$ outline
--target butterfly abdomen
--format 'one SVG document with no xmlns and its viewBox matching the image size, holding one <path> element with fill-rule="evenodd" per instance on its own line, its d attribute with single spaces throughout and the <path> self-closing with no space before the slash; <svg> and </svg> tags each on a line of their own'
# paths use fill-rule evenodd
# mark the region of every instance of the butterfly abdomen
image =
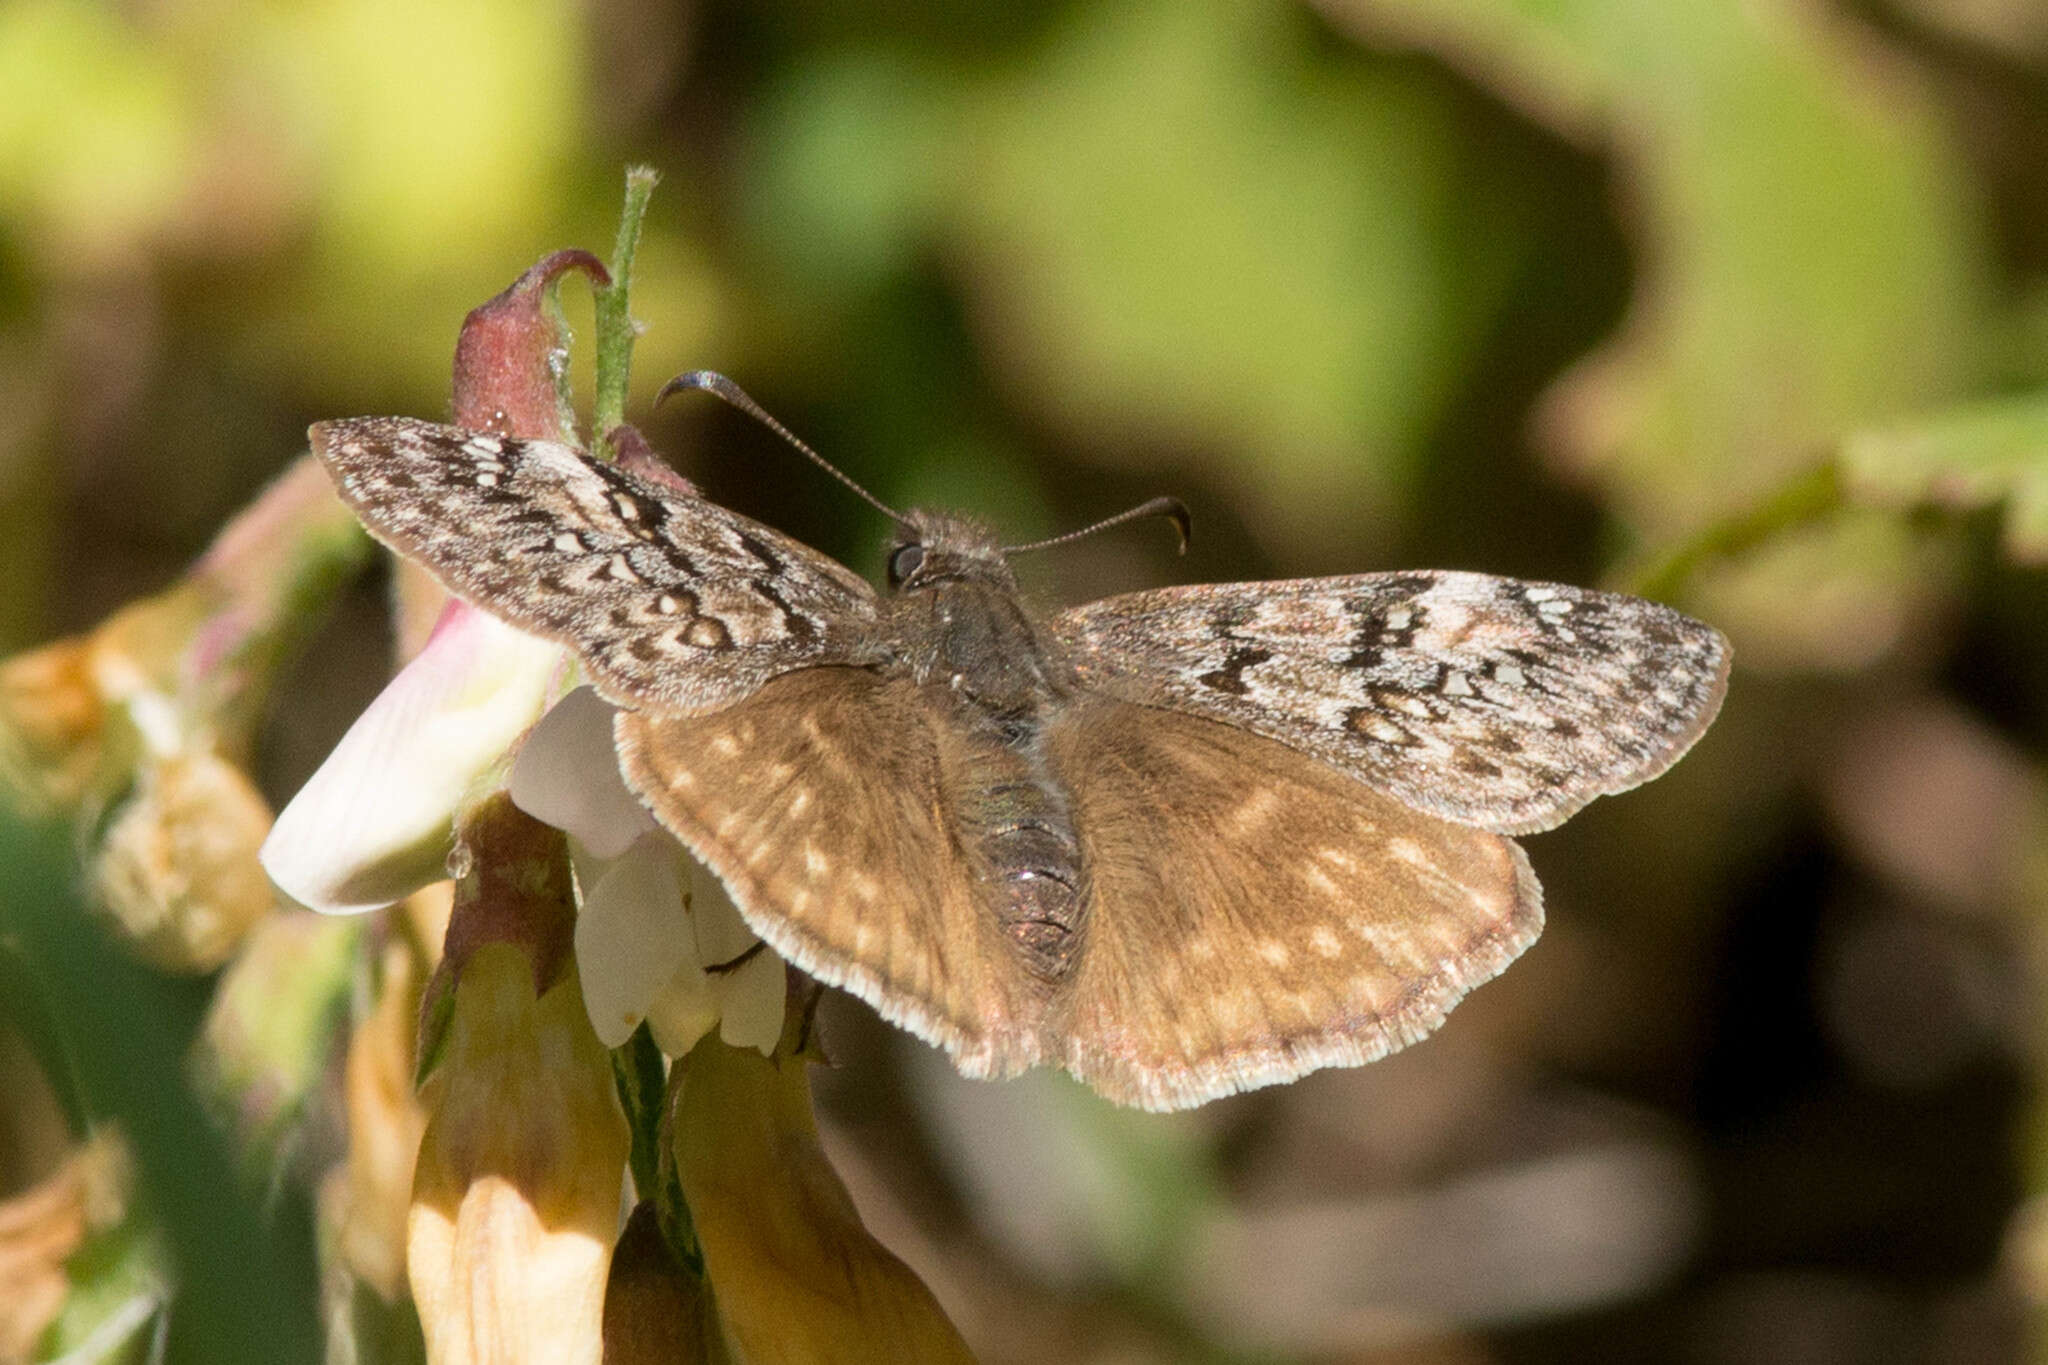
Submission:
<svg viewBox="0 0 2048 1365">
<path fill-rule="evenodd" d="M 1086 893 L 1086 871 L 1069 801 L 1043 759 L 1042 729 L 1047 709 L 1062 704 L 1052 679 L 1059 672 L 1033 625 L 1012 594 L 978 577 L 963 577 L 905 594 L 903 612 L 920 623 L 920 649 L 907 670 L 943 718 L 939 729 L 959 740 L 954 767 L 964 837 L 961 842 L 981 886 L 981 897 L 1032 978 L 1048 987 L 1067 978 L 1078 954 Z"/>
<path fill-rule="evenodd" d="M 987 804 L 1005 812 L 995 817 L 981 840 L 980 852 L 999 920 L 1006 934 L 1020 949 L 1034 974 L 1049 981 L 1064 976 L 1078 948 L 1083 882 L 1080 848 L 1064 803 L 1044 785 L 1032 784 L 998 788 L 986 794 Z"/>
<path fill-rule="evenodd" d="M 1085 894 L 1085 868 L 1069 802 L 1041 760 L 1035 717 L 992 717 L 984 713 L 967 730 L 971 737 L 962 765 L 962 810 L 967 812 L 968 852 L 983 889 L 982 894 L 1006 938 L 1017 948 L 1030 974 L 1047 985 L 1066 977 L 1078 950 Z"/>
</svg>

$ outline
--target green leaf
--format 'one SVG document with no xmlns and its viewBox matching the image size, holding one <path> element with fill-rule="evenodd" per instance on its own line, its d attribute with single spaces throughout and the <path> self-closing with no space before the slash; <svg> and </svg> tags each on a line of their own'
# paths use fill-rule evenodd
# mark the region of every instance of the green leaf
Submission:
<svg viewBox="0 0 2048 1365">
<path fill-rule="evenodd" d="M 1200 460 L 1289 546 L 1353 538 L 1360 520 L 1397 502 L 1511 277 L 1528 203 L 1473 166 L 1449 83 L 1416 64 L 1373 60 L 1335 48 L 1298 7 L 1269 0 L 1117 0 L 1063 11 L 1001 63 L 941 65 L 880 43 L 830 50 L 789 74 L 771 94 L 755 136 L 749 243 L 786 273 L 791 339 L 776 356 L 806 347 L 807 383 L 834 360 L 819 306 L 840 309 L 841 345 L 873 348 L 881 290 L 938 254 L 963 296 L 979 364 L 995 369 L 1000 390 L 1107 465 L 1174 471 Z"/>
<path fill-rule="evenodd" d="M 1293 11 L 1271 5 L 1195 0 L 1128 0 L 1075 11 L 1056 43 L 1027 68 L 978 91 L 963 116 L 973 133 L 948 164 L 997 359 L 1083 444 L 1129 459 L 1133 448 L 1207 455 L 1297 534 L 1341 525 L 1348 536 L 1360 513 L 1399 490 L 1449 395 L 1488 299 L 1502 287 L 1505 231 L 1459 177 L 1457 133 L 1441 89 L 1411 70 L 1327 60 Z M 1475 221 L 1500 235 L 1472 242 Z"/>
<path fill-rule="evenodd" d="M 309 1105 L 318 1099 L 344 1023 L 362 923 L 304 912 L 279 912 L 256 927 L 224 974 L 212 1000 L 195 1060 L 204 1092 L 224 1117 L 236 1120 L 243 1168 L 252 1175 L 274 1179 Z"/>
<path fill-rule="evenodd" d="M 1426 46 L 1568 135 L 1599 144 L 1617 163 L 1644 270 L 1629 317 L 1611 342 L 1550 394 L 1543 422 L 1566 462 L 1591 470 L 1625 520 L 1653 539 L 1681 533 L 1753 501 L 1851 431 L 1888 416 L 1952 399 L 1970 382 L 1985 244 L 1969 211 L 1964 169 L 1944 140 L 1935 107 L 1878 60 L 1873 37 L 1788 0 L 1730 4 L 1723 0 L 1388 0 L 1336 7 L 1379 36 L 1390 32 Z"/>
<path fill-rule="evenodd" d="M 1925 419 L 1856 433 L 1843 443 L 1840 466 L 1853 496 L 1882 505 L 1929 503 L 1968 511 L 2005 501 L 2003 530 L 2006 549 L 2016 560 L 2028 563 L 2048 562 L 2048 392 L 1966 405 Z"/>
<path fill-rule="evenodd" d="M 1906 412 L 1952 401 L 1981 380 L 1986 243 L 1971 209 L 1966 169 L 1946 139 L 1937 108 L 1848 16 L 1785 0 L 1665 0 L 1328 0 L 1334 12 L 1380 40 L 1390 35 L 1425 46 L 1572 139 L 1596 146 L 1613 160 L 1643 269 L 1627 316 L 1611 340 L 1550 389 L 1536 423 L 1558 461 L 1593 484 L 1637 544 L 1665 545 L 1758 505 L 1857 430 Z M 1723 566 L 1690 602 L 1736 636 L 1744 657 L 1793 665 L 1856 666 L 1890 645 L 1946 570 L 1884 512 L 1849 512 Z"/>
<path fill-rule="evenodd" d="M 67 1365 L 136 1365 L 151 1358 L 151 1349 L 169 1303 L 167 1258 L 160 1233 L 132 1207 L 125 1221 L 90 1238 L 65 1264 L 70 1289 L 59 1315 L 46 1332 L 38 1360 L 62 1357 Z"/>
</svg>

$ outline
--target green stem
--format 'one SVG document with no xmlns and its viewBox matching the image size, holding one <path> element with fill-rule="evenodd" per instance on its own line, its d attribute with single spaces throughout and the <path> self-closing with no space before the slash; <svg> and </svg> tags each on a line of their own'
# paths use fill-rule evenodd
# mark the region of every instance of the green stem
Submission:
<svg viewBox="0 0 2048 1365">
<path fill-rule="evenodd" d="M 1791 478 L 1753 507 L 1715 522 L 1672 551 L 1629 576 L 1627 591 L 1660 601 L 1677 595 L 1692 576 L 1710 563 L 1744 554 L 1786 531 L 1818 521 L 1843 507 L 1847 497 L 1838 462 L 1830 459 Z"/>
<path fill-rule="evenodd" d="M 653 1198 L 659 1186 L 660 1130 L 665 1101 L 666 1077 L 662 1056 L 644 1022 L 624 1044 L 611 1052 L 615 1078 L 631 1134 L 630 1168 L 638 1198 Z"/>
<path fill-rule="evenodd" d="M 656 1179 L 652 1189 L 664 1236 L 680 1262 L 691 1271 L 701 1274 L 704 1266 L 703 1250 L 695 1234 L 693 1217 L 681 1187 L 670 1123 L 686 1076 L 685 1059 L 679 1058 L 670 1066 L 661 1100 L 661 1121 L 657 1129 L 659 1147 Z"/>
<path fill-rule="evenodd" d="M 648 203 L 659 176 L 651 166 L 628 167 L 620 224 L 609 269 L 612 283 L 595 291 L 596 373 L 593 435 L 609 456 L 616 458 L 608 434 L 625 421 L 632 352 L 637 330 L 628 310 L 632 265 Z"/>
</svg>

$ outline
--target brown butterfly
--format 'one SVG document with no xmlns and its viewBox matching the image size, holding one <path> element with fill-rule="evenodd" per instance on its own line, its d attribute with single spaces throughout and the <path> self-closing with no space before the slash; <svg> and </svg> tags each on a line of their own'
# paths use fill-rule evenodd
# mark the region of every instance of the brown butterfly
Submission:
<svg viewBox="0 0 2048 1365">
<path fill-rule="evenodd" d="M 830 558 L 718 505 L 551 442 L 514 440 L 396 417 L 317 424 L 313 446 L 370 530 L 484 610 L 572 648 L 617 714 L 614 734 L 626 779 L 662 823 L 723 880 L 750 925 L 783 956 L 942 1048 L 972 1077 L 1058 1064 L 1115 1101 L 1163 1110 L 1378 1057 L 1429 1034 L 1464 993 L 1500 972 L 1541 930 L 1541 891 L 1513 835 L 1552 827 L 1595 798 L 1662 773 L 1703 733 L 1723 698 L 1730 649 L 1712 627 L 1640 598 L 1459 572 L 1411 572 L 1173 588 L 1114 597 L 1041 618 L 1021 604 L 1007 554 L 985 526 L 959 515 L 898 513 L 887 596 Z M 723 378 L 698 373 L 670 385 L 710 388 L 782 430 Z"/>
</svg>

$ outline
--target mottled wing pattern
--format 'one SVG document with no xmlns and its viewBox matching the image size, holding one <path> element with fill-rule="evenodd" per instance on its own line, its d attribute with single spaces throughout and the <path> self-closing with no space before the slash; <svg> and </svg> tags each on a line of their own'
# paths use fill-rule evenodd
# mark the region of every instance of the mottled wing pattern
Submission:
<svg viewBox="0 0 2048 1365">
<path fill-rule="evenodd" d="M 1072 968 L 1054 981 L 1022 971 L 1019 945 L 999 930 L 1002 883 L 979 872 L 952 815 L 973 779 L 970 761 L 924 688 L 864 670 L 822 667 L 788 674 L 717 714 L 689 717 L 622 710 L 614 724 L 627 781 L 663 822 L 724 880 L 755 929 L 789 960 L 948 1051 L 968 1076 L 1003 1076 L 1043 1062 L 1062 1064 L 1114 1101 L 1156 1109 L 1180 1108 L 1327 1066 L 1366 1062 L 1427 1035 L 1465 992 L 1501 971 L 1541 930 L 1540 892 L 1521 851 L 1509 839 L 1427 816 L 1279 743 L 1195 716 L 1088 697 L 1060 711 L 1047 727 L 1045 759 L 1071 793 L 1091 872 Z"/>
<path fill-rule="evenodd" d="M 1049 1054 L 1112 1100 L 1154 1109 L 1182 1107 L 1333 1066 L 1366 1063 L 1426 1036 L 1466 992 L 1497 974 L 1538 936 L 1542 923 L 1541 892 L 1521 849 L 1507 838 L 1429 816 L 1278 742 L 1198 716 L 1097 698 L 1077 702 L 1048 728 L 1047 757 L 1070 789 L 1091 872 L 1094 903 L 1073 978 L 1047 1024 Z"/>
<path fill-rule="evenodd" d="M 964 1074 L 1008 1075 L 1044 1060 L 1036 1036 L 1043 1003 L 985 902 L 985 887 L 962 852 L 956 812 L 960 753 L 954 729 L 935 722 L 926 688 L 864 670 L 826 666 L 790 673 L 716 714 L 688 718 L 652 711 L 617 713 L 615 734 L 627 782 L 668 829 L 722 879 L 754 928 L 783 956 L 814 976 L 859 994 L 886 1017 L 947 1050 Z"/>
<path fill-rule="evenodd" d="M 615 702 L 689 712 L 716 708 L 794 666 L 860 660 L 868 646 L 877 603 L 870 585 L 829 558 L 734 512 L 605 464 L 558 443 L 503 438 L 404 418 L 359 418 L 313 426 L 312 444 L 349 504 L 378 538 L 426 567 L 453 592 L 518 627 L 567 644 L 580 654 L 599 690 Z"/>
<path fill-rule="evenodd" d="M 1085 685 L 1125 701 L 1205 715 L 1294 746 L 1425 812 L 1504 834 L 1554 827 L 1596 796 L 1628 789 L 1666 770 L 1704 730 L 1721 703 L 1729 664 L 1728 643 L 1715 629 L 1658 604 L 1617 594 L 1461 572 L 1414 572 L 1173 588 L 1105 599 L 1060 614 L 1053 625 Z"/>
</svg>

